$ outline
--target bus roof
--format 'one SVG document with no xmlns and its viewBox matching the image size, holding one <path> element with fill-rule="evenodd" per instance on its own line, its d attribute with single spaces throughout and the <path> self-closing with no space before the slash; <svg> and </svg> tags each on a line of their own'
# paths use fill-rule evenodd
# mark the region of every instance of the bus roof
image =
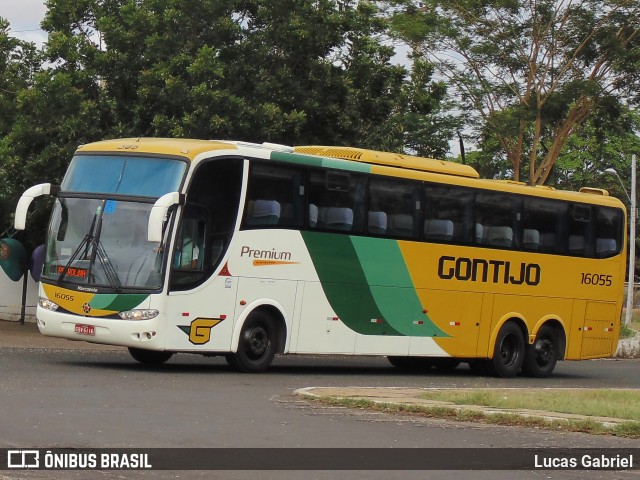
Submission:
<svg viewBox="0 0 640 480">
<path fill-rule="evenodd" d="M 473 178 L 479 178 L 478 172 L 470 166 L 447 161 L 388 152 L 383 152 L 358 148 L 329 146 L 296 146 L 293 150 L 299 153 L 343 159 L 372 164 L 382 165 L 413 170 L 415 170 Z"/>
<path fill-rule="evenodd" d="M 117 139 L 101 141 L 79 146 L 76 152 L 140 152 L 156 154 L 173 155 L 184 157 L 192 160 L 198 155 L 208 151 L 228 149 L 234 150 L 238 148 L 234 143 L 230 143 L 219 141 L 187 139 L 157 138 L 126 138 L 122 139 Z"/>
<path fill-rule="evenodd" d="M 618 198 L 609 196 L 606 190 L 584 187 L 579 192 L 558 190 L 545 186 L 529 186 L 524 183 L 509 180 L 481 179 L 477 171 L 470 166 L 447 161 L 401 154 L 348 147 L 330 146 L 298 146 L 292 147 L 267 143 L 261 144 L 246 142 L 188 139 L 160 138 L 140 138 L 124 138 L 101 141 L 79 146 L 76 152 L 106 152 L 131 153 L 135 152 L 179 156 L 193 161 L 198 155 L 208 152 L 227 150 L 238 150 L 240 154 L 247 154 L 249 150 L 272 151 L 267 158 L 293 163 L 300 163 L 301 159 L 316 160 L 309 163 L 314 165 L 320 160 L 319 165 L 329 167 L 327 160 L 335 162 L 330 164 L 334 167 L 341 168 L 338 164 L 344 162 L 344 168 L 361 171 L 367 165 L 375 166 L 375 173 L 419 179 L 426 179 L 431 174 L 449 175 L 459 179 L 455 183 L 461 186 L 475 187 L 524 194 L 620 207 L 624 209 L 624 205 Z"/>
</svg>

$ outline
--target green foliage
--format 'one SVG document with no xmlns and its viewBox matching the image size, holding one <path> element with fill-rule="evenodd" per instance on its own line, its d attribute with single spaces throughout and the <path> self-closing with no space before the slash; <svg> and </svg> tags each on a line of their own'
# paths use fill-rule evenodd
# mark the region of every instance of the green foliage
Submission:
<svg viewBox="0 0 640 480">
<path fill-rule="evenodd" d="M 40 59 L 35 45 L 18 40 L 10 35 L 9 23 L 0 16 L 0 160 L 7 159 L 15 153 L 10 138 L 16 117 L 20 108 L 21 95 L 32 87 L 35 76 L 39 69 Z M 4 234 L 10 226 L 12 219 L 11 214 L 15 206 L 13 200 L 17 187 L 14 181 L 13 172 L 7 168 L 5 161 L 0 161 L 0 215 L 0 234 Z"/>
<path fill-rule="evenodd" d="M 98 139 L 128 136 L 154 136 L 234 139 L 291 144 L 345 144 L 371 148 L 445 155 L 452 125 L 444 115 L 445 87 L 431 79 L 433 71 L 427 63 L 415 62 L 413 76 L 405 67 L 392 64 L 394 49 L 383 42 L 388 26 L 373 2 L 351 0 L 223 0 L 212 2 L 193 0 L 47 0 L 48 11 L 42 25 L 49 35 L 41 59 L 31 65 L 15 55 L 38 53 L 10 37 L 0 23 L 0 51 L 10 61 L 0 75 L 0 87 L 14 77 L 25 81 L 14 89 L 13 97 L 0 97 L 0 104 L 11 107 L 0 111 L 0 162 L 6 187 L 2 194 L 2 225 L 10 225 L 10 215 L 22 190 L 38 182 L 59 182 L 77 145 Z M 31 247 L 42 241 L 48 204 L 42 203 L 35 218 L 30 219 Z"/>
<path fill-rule="evenodd" d="M 492 148 L 496 141 L 508 161 L 513 179 L 527 178 L 532 185 L 545 183 L 571 137 L 587 119 L 622 109 L 628 100 L 638 99 L 640 52 L 640 26 L 637 21 L 640 5 L 637 0 L 572 0 L 561 2 L 546 0 L 531 2 L 520 0 L 432 0 L 424 1 L 402 0 L 394 2 L 398 7 L 391 17 L 391 26 L 396 36 L 406 40 L 413 50 L 433 62 L 447 81 L 458 109 L 464 113 L 466 126 L 473 129 L 478 143 L 488 140 Z"/>
</svg>

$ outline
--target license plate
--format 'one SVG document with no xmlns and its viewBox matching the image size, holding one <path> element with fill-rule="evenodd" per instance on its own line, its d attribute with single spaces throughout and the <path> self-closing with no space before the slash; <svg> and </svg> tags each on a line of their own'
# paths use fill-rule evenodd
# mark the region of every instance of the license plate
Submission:
<svg viewBox="0 0 640 480">
<path fill-rule="evenodd" d="M 95 336 L 95 326 L 91 325 L 81 324 L 75 324 L 75 333 L 77 333 L 83 335 L 91 336 Z"/>
</svg>

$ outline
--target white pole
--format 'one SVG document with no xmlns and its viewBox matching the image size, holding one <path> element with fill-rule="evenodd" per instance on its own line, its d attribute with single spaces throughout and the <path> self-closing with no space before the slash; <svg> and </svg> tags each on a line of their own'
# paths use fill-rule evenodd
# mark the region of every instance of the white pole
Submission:
<svg viewBox="0 0 640 480">
<path fill-rule="evenodd" d="M 629 241 L 629 265 L 627 291 L 626 311 L 625 320 L 625 325 L 629 325 L 632 318 L 634 286 L 635 262 L 635 241 L 636 219 L 636 154 L 632 154 L 631 183 L 630 208 L 630 226 L 628 243 Z"/>
</svg>

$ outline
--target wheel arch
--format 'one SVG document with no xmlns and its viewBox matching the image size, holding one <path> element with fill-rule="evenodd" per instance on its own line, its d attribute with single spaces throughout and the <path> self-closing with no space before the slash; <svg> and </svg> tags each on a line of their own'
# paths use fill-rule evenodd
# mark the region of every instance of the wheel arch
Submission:
<svg viewBox="0 0 640 480">
<path fill-rule="evenodd" d="M 257 300 L 248 305 L 242 312 L 236 321 L 234 326 L 230 350 L 237 353 L 241 330 L 245 323 L 252 313 L 259 311 L 263 312 L 271 318 L 277 330 L 277 353 L 285 353 L 288 348 L 288 335 L 289 329 L 286 320 L 286 315 L 283 307 L 279 303 L 272 300 L 263 299 L 265 300 Z"/>
</svg>

